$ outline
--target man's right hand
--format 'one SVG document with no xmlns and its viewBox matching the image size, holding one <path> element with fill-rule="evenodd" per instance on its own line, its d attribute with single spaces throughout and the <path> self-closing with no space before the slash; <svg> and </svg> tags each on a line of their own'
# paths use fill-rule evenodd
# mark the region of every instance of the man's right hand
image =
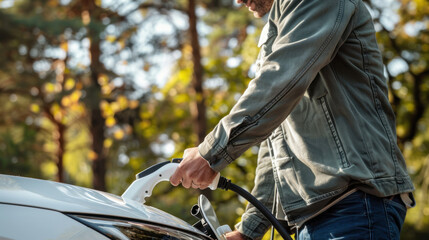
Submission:
<svg viewBox="0 0 429 240">
<path fill-rule="evenodd" d="M 174 173 L 170 178 L 170 181 L 173 186 L 178 186 L 181 182 L 183 187 L 188 188 L 192 187 L 193 188 L 205 189 L 211 184 L 218 173 L 212 169 L 209 164 L 200 154 L 197 147 L 184 150 L 183 159 Z"/>
<path fill-rule="evenodd" d="M 226 239 L 229 240 L 246 240 L 246 237 L 239 232 L 238 230 L 234 230 L 234 231 L 226 233 Z"/>
</svg>

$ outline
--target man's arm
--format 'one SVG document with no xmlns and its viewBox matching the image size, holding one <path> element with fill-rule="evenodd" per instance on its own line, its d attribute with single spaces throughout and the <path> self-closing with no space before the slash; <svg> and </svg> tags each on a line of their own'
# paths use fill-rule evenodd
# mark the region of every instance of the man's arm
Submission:
<svg viewBox="0 0 429 240">
<path fill-rule="evenodd" d="M 183 181 L 187 187 L 202 188 L 210 184 L 209 182 L 215 178 L 215 173 L 220 171 L 250 147 L 258 144 L 267 138 L 275 128 L 281 124 L 300 100 L 311 83 L 321 69 L 329 63 L 341 44 L 348 36 L 351 26 L 350 22 L 356 7 L 351 0 L 326 0 L 322 1 L 304 0 L 276 1 L 269 17 L 270 24 L 274 24 L 277 36 L 272 47 L 272 53 L 268 55 L 262 64 L 259 76 L 252 80 L 246 90 L 227 116 L 225 116 L 198 147 L 199 154 L 196 154 L 197 150 L 193 149 L 193 154 L 185 157 L 178 169 L 171 179 L 172 184 L 176 185 Z M 207 160 L 210 165 L 203 163 L 202 159 Z"/>
<path fill-rule="evenodd" d="M 350 23 L 356 7 L 351 0 L 326 0 L 322 1 L 306 0 L 293 0 L 289 1 L 275 1 L 269 19 L 272 30 L 276 31 L 277 35 L 272 46 L 272 51 L 261 64 L 261 73 L 249 83 L 249 86 L 228 115 L 224 117 L 214 129 L 199 146 L 200 154 L 208 161 L 214 170 L 219 171 L 241 155 L 244 151 L 266 139 L 276 127 L 283 122 L 300 100 L 313 80 L 321 69 L 329 63 L 340 45 L 347 37 L 350 32 Z"/>
</svg>

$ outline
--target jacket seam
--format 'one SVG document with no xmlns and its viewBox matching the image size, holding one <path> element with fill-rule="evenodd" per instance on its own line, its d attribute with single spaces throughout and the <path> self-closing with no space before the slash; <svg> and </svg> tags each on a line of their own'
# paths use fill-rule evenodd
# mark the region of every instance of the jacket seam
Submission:
<svg viewBox="0 0 429 240">
<path fill-rule="evenodd" d="M 245 131 L 253 126 L 258 124 L 258 122 L 256 121 L 252 121 L 252 118 L 249 116 L 245 116 L 243 121 L 242 123 L 243 125 L 243 123 L 247 125 L 245 125 L 241 127 L 236 128 L 236 130 L 231 132 L 231 136 L 229 141 L 232 145 L 232 141 L 238 136 Z M 250 122 L 247 124 L 246 123 L 246 122 Z"/>
<path fill-rule="evenodd" d="M 347 168 L 351 166 L 350 162 L 348 160 L 347 155 L 345 151 L 344 146 L 339 135 L 332 113 L 329 108 L 327 103 L 326 96 L 324 96 L 319 99 L 320 103 L 330 130 L 332 137 L 333 138 L 337 148 L 337 152 L 338 154 L 343 168 Z"/>
<path fill-rule="evenodd" d="M 359 185 L 354 184 L 356 183 L 351 183 L 346 186 L 327 193 L 322 195 L 317 196 L 306 201 L 302 200 L 297 204 L 292 205 L 294 206 L 288 207 L 283 207 L 285 212 L 294 210 L 311 205 L 311 204 L 327 199 L 327 198 L 336 196 L 351 187 L 354 187 L 359 189 Z M 397 185 L 398 179 L 399 179 L 406 183 L 410 183 L 410 179 L 408 176 L 392 177 L 385 178 L 371 178 L 361 182 L 363 185 L 370 182 L 375 184 L 379 183 L 390 182 L 395 182 Z M 389 195 L 414 191 L 414 186 L 407 184 L 391 192 L 385 196 Z M 287 215 L 289 224 L 294 224 L 298 222 L 297 219 L 305 218 L 300 216 L 293 218 L 290 217 L 290 215 Z"/>
<path fill-rule="evenodd" d="M 292 82 L 291 86 L 295 86 L 298 81 L 311 66 L 315 63 L 317 58 L 320 57 L 323 52 L 326 48 L 328 44 L 331 40 L 335 34 L 333 33 L 338 30 L 339 24 L 341 21 L 344 10 L 344 0 L 338 2 L 340 2 L 340 7 L 335 24 L 327 39 L 324 41 L 322 45 L 310 61 L 303 68 L 296 76 L 291 82 Z M 267 112 L 282 98 L 283 98 L 291 87 L 288 89 L 284 88 L 279 94 L 275 96 L 275 98 L 268 103 L 267 106 L 255 115 L 255 118 L 259 119 L 260 118 Z"/>
<path fill-rule="evenodd" d="M 228 164 L 232 163 L 233 159 L 231 158 L 225 149 L 220 148 L 221 150 L 217 152 L 217 155 L 220 155 L 220 159 L 223 160 L 225 160 Z M 219 149 L 219 147 L 216 148 Z"/>
<path fill-rule="evenodd" d="M 366 53 L 365 48 L 359 36 L 359 32 L 357 30 L 353 30 L 352 33 L 359 43 L 360 49 L 361 50 L 362 62 L 363 69 L 367 77 L 368 85 L 371 86 L 371 81 L 369 75 L 367 71 L 366 62 Z M 368 148 L 366 143 L 364 141 L 364 145 L 366 149 L 371 162 L 371 166 L 375 165 L 374 164 L 374 158 L 372 154 L 372 150 Z M 375 100 L 373 94 L 371 94 L 372 101 L 374 102 Z M 375 173 L 374 173 L 371 171 L 372 176 L 376 178 Z M 364 137 L 364 140 L 365 140 L 366 137 Z"/>
<path fill-rule="evenodd" d="M 363 144 L 365 152 L 367 155 L 372 166 L 375 163 L 374 158 L 366 142 L 366 136 L 360 131 L 359 131 L 362 144 Z M 340 81 L 340 78 L 337 71 L 336 70 L 332 65 L 329 65 L 329 66 L 333 73 L 337 81 Z M 357 118 L 358 120 L 358 125 L 359 127 L 363 125 L 362 124 L 361 118 Z M 371 174 L 374 178 L 375 177 L 373 172 L 371 170 Z M 341 88 L 341 90 L 344 90 L 344 88 Z M 354 35 L 353 31 L 351 34 L 353 34 Z M 353 0 L 349 0 L 351 1 Z"/>
<path fill-rule="evenodd" d="M 366 46 L 362 42 L 359 37 L 359 31 L 353 31 L 353 32 L 361 47 L 362 52 L 362 56 L 363 70 L 367 76 L 372 93 L 372 97 L 375 109 L 375 110 L 387 136 L 389 143 L 390 151 L 393 162 L 395 169 L 395 176 L 398 176 L 399 174 L 398 160 L 396 154 L 394 141 L 393 140 L 391 131 L 387 128 L 388 123 L 386 121 L 384 113 L 382 109 L 380 101 L 378 98 L 378 93 L 373 83 L 373 74 L 369 71 L 368 67 L 369 61 L 368 63 L 367 51 Z"/>
<path fill-rule="evenodd" d="M 392 159 L 394 164 L 395 170 L 395 176 L 398 176 L 399 174 L 398 160 L 396 155 L 395 146 L 395 145 L 392 139 L 392 135 L 391 130 L 387 127 L 388 123 L 387 122 L 386 117 L 382 109 L 381 103 L 379 99 L 378 98 L 378 94 L 376 86 L 374 86 L 373 81 L 373 76 L 371 76 L 371 80 L 370 81 L 371 85 L 371 89 L 373 92 L 374 97 L 375 101 L 374 103 L 375 105 L 377 114 L 382 124 L 388 139 L 390 147 L 390 151 Z"/>
<path fill-rule="evenodd" d="M 266 224 L 265 225 L 264 219 L 260 218 L 258 215 L 254 214 L 251 215 L 250 214 L 246 220 L 245 218 L 243 222 L 242 220 L 242 224 L 243 234 L 247 236 L 250 235 L 255 232 L 259 232 L 257 231 L 260 230 L 260 227 L 261 225 L 266 228 L 270 227 Z"/>
<path fill-rule="evenodd" d="M 225 160 L 229 165 L 233 160 L 229 155 L 225 149 L 219 146 L 218 142 L 215 143 L 213 138 L 211 135 L 207 135 L 210 136 L 208 140 L 210 144 L 215 150 L 214 155 L 220 157 L 216 157 L 212 159 L 208 159 L 209 165 L 217 163 L 220 160 Z"/>
<path fill-rule="evenodd" d="M 347 190 L 350 186 L 351 185 L 347 185 L 329 192 L 309 199 L 305 201 L 306 200 L 302 200 L 301 203 L 295 204 L 294 205 L 289 207 L 285 207 L 283 206 L 285 212 L 292 211 L 315 203 L 335 196 Z M 288 215 L 288 220 L 293 221 L 294 221 L 298 218 L 293 218 L 291 219 Z"/>
<path fill-rule="evenodd" d="M 294 219 L 295 223 L 298 226 L 296 227 L 301 227 L 305 222 L 316 217 L 326 211 L 330 208 L 336 204 L 340 201 L 354 193 L 358 191 L 358 189 L 356 188 L 354 188 L 350 190 L 338 195 L 340 195 L 339 197 L 334 199 L 333 201 L 329 203 L 318 211 L 312 215 L 304 216 Z"/>
</svg>

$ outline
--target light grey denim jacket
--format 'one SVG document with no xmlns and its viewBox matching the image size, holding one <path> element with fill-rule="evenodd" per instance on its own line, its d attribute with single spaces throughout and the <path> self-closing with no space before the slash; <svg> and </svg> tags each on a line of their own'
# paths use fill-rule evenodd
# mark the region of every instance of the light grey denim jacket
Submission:
<svg viewBox="0 0 429 240">
<path fill-rule="evenodd" d="M 414 187 L 407 172 L 405 162 L 396 142 L 395 117 L 389 102 L 381 55 L 376 42 L 374 28 L 371 17 L 362 0 L 275 0 L 261 37 L 256 76 L 228 115 L 224 117 L 199 146 L 200 153 L 216 171 L 220 171 L 250 147 L 261 143 L 255 182 L 252 193 L 271 209 L 275 185 L 278 190 L 281 205 L 290 224 L 302 221 L 308 213 L 317 211 L 320 206 L 352 186 L 378 196 L 386 196 L 413 191 Z M 270 225 L 250 205 L 239 224 L 240 231 L 253 238 L 259 238 Z"/>
</svg>

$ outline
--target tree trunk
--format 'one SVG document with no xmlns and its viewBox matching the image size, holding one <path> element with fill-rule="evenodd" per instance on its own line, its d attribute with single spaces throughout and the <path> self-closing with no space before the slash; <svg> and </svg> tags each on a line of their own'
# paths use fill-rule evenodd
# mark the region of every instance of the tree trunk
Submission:
<svg viewBox="0 0 429 240">
<path fill-rule="evenodd" d="M 197 28 L 197 17 L 195 11 L 196 7 L 195 0 L 189 0 L 188 5 L 189 27 L 189 32 L 191 40 L 193 66 L 194 68 L 192 80 L 192 92 L 195 98 L 192 102 L 191 111 L 193 122 L 194 132 L 197 134 L 198 138 L 197 137 L 198 144 L 202 142 L 206 134 L 206 113 L 205 98 L 202 85 L 203 81 L 203 68 L 201 62 L 200 44 L 199 42 Z"/>
<path fill-rule="evenodd" d="M 105 139 L 104 132 L 104 120 L 101 114 L 101 110 L 98 108 L 91 110 L 90 130 L 92 137 L 92 150 L 95 154 L 92 162 L 93 182 L 93 188 L 98 190 L 105 191 L 106 189 L 105 179 L 106 177 L 106 157 L 104 153 L 103 144 Z"/>
<path fill-rule="evenodd" d="M 58 145 L 57 154 L 57 169 L 58 167 L 57 180 L 59 182 L 64 182 L 65 180 L 64 175 L 63 162 L 63 158 L 65 150 L 65 140 L 64 136 L 65 134 L 66 126 L 60 123 L 56 122 L 57 130 L 58 134 L 57 139 L 57 147 Z"/>
<path fill-rule="evenodd" d="M 100 108 L 101 96 L 101 87 L 98 82 L 99 74 L 103 72 L 104 68 L 100 60 L 100 54 L 101 56 L 99 33 L 95 30 L 88 27 L 88 37 L 90 40 L 90 50 L 89 48 L 91 59 L 90 67 L 91 73 L 91 85 L 88 89 L 87 106 L 90 113 L 90 119 L 89 126 L 92 139 L 92 146 L 93 156 L 92 161 L 93 183 L 93 188 L 98 190 L 105 191 L 106 189 L 106 163 L 107 159 L 104 152 L 103 145 L 105 138 L 105 122 Z M 82 0 L 82 16 L 84 24 L 89 24 L 90 19 L 100 19 L 96 12 L 96 6 L 94 0 Z"/>
<path fill-rule="evenodd" d="M 54 142 L 56 143 L 57 149 L 56 154 L 55 152 L 57 170 L 56 181 L 61 182 L 65 182 L 64 173 L 63 160 L 65 149 L 66 142 L 65 138 L 65 134 L 67 127 L 55 118 L 52 112 L 51 113 L 51 108 L 52 104 L 51 103 L 43 102 L 43 110 L 45 115 L 51 122 L 55 127 L 55 131 L 53 131 L 52 136 Z M 44 99 L 44 97 L 41 98 Z"/>
<path fill-rule="evenodd" d="M 200 48 L 199 37 L 197 29 L 197 18 L 195 10 L 196 8 L 195 4 L 195 0 L 189 0 L 188 5 L 189 27 L 189 32 L 191 40 L 192 52 L 193 70 L 192 83 L 192 92 L 194 96 L 194 101 L 191 102 L 191 112 L 193 120 L 193 124 L 194 132 L 197 136 L 197 145 L 203 141 L 206 135 L 207 122 L 206 117 L 206 113 L 205 98 L 202 85 L 203 85 L 203 67 L 201 63 L 201 57 Z M 209 188 L 199 191 L 203 194 L 210 200 L 212 200 L 212 192 Z"/>
<path fill-rule="evenodd" d="M 93 186 L 95 189 L 105 191 L 106 189 L 105 183 L 106 169 L 106 162 L 107 160 L 104 152 L 103 145 L 105 138 L 105 121 L 102 115 L 100 107 L 101 97 L 101 87 L 98 82 L 99 74 L 102 68 L 102 64 L 99 59 L 100 55 L 100 44 L 98 36 L 90 36 L 91 42 L 90 48 L 91 58 L 90 70 L 91 68 L 91 94 L 94 95 L 90 98 L 92 102 L 86 105 L 91 107 L 90 126 L 90 130 L 92 137 L 92 150 L 95 154 L 94 153 L 95 158 L 94 158 L 92 163 L 93 179 Z"/>
</svg>

